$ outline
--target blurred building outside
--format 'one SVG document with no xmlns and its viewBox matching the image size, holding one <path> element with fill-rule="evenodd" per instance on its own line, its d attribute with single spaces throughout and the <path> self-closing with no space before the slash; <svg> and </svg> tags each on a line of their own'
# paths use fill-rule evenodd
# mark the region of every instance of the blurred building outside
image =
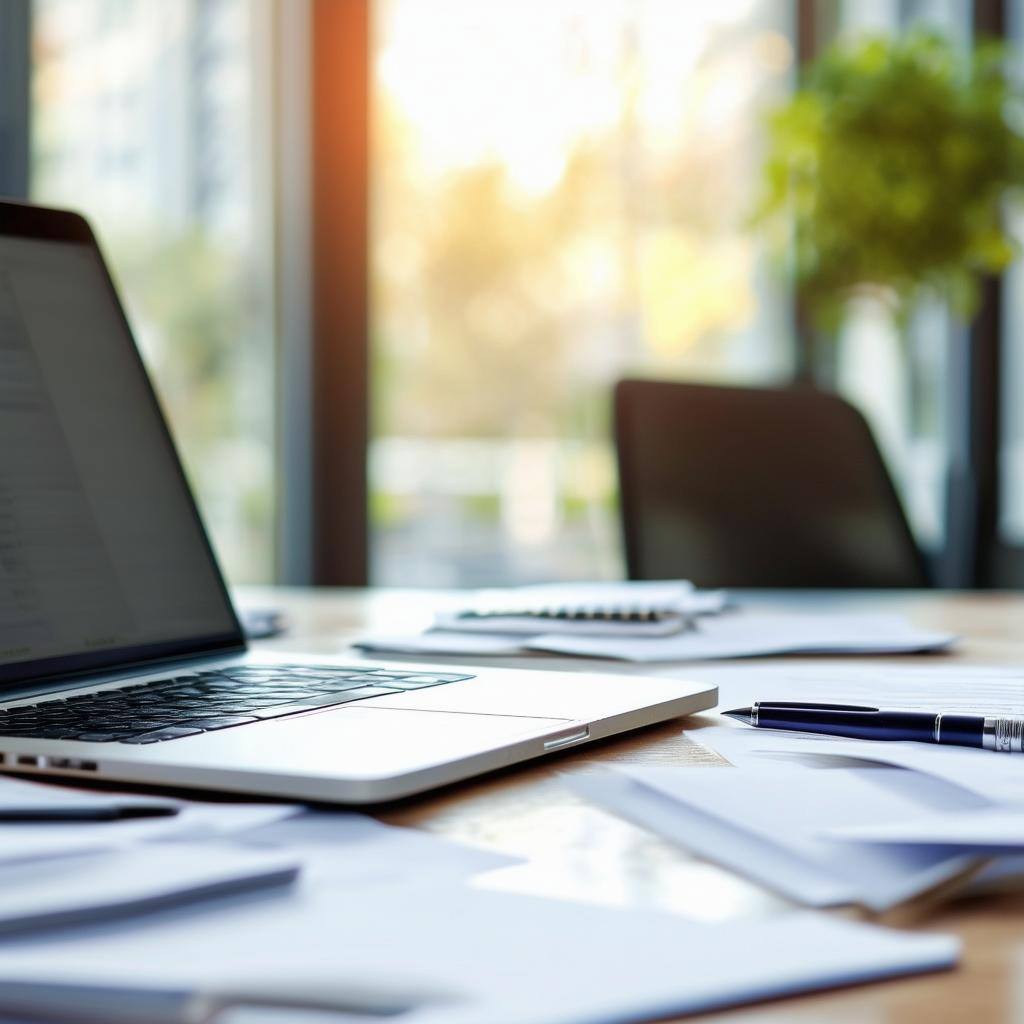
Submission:
<svg viewBox="0 0 1024 1024">
<path fill-rule="evenodd" d="M 236 582 L 270 580 L 274 564 L 274 353 L 272 295 L 262 251 L 271 204 L 260 183 L 261 80 L 267 72 L 256 29 L 261 0 L 33 0 L 31 196 L 35 201 L 83 210 L 93 222 L 127 302 L 128 311 L 225 568 Z"/>
</svg>

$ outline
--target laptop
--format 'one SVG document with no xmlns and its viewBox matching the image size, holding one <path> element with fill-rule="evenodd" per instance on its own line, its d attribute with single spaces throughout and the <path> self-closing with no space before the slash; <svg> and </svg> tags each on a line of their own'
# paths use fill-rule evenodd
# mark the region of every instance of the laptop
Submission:
<svg viewBox="0 0 1024 1024">
<path fill-rule="evenodd" d="M 684 681 L 588 673 L 395 663 L 250 651 L 110 277 L 88 223 L 75 213 L 0 202 L 0 660 L 0 770 L 350 804 L 384 802 L 715 705 L 716 688 Z"/>
</svg>

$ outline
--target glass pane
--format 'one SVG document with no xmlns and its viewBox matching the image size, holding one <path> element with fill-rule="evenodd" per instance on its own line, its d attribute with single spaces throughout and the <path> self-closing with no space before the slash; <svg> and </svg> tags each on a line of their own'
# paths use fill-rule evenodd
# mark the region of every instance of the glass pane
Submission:
<svg viewBox="0 0 1024 1024">
<path fill-rule="evenodd" d="M 1000 500 L 999 534 L 1001 539 L 1015 545 L 1024 545 L 1024 406 L 1020 400 L 1024 390 L 1024 260 L 1018 259 L 1009 269 L 1005 277 L 1002 295 L 1003 303 L 1002 442 L 1000 454 Z M 1010 0 L 1008 7 L 1009 34 L 1017 56 L 1024 55 L 1024 0 Z M 1010 232 L 1019 242 L 1024 239 L 1024 205 L 1019 200 L 1007 207 L 1006 214 Z M 1024 86 L 1024 71 L 1021 75 Z"/>
<path fill-rule="evenodd" d="M 929 550 L 938 551 L 944 539 L 945 491 L 949 452 L 947 404 L 950 338 L 961 328 L 940 302 L 924 302 L 902 333 L 878 304 L 867 301 L 852 306 L 839 340 L 835 363 L 837 388 L 866 415 L 882 450 L 919 542 Z M 967 44 L 971 40 L 970 5 L 957 0 L 846 0 L 841 6 L 835 35 L 852 40 L 860 36 L 893 34 L 923 25 Z"/>
<path fill-rule="evenodd" d="M 747 225 L 758 182 L 761 108 L 790 88 L 793 60 L 789 4 L 767 0 L 724 0 L 710 5 L 672 0 L 553 0 L 507 4 L 460 0 L 376 0 L 374 49 L 373 276 L 375 415 L 371 462 L 374 582 L 465 585 L 621 574 L 609 418 L 611 385 L 627 373 L 747 383 L 783 378 L 792 366 L 789 304 L 782 284 L 767 271 Z"/>
<path fill-rule="evenodd" d="M 260 257 L 270 214 L 266 190 L 256 187 L 255 170 L 267 161 L 257 149 L 254 124 L 265 112 L 256 108 L 254 83 L 266 77 L 257 41 L 256 21 L 264 5 L 243 0 L 34 0 L 31 194 L 35 201 L 79 209 L 90 218 L 122 290 L 130 318 L 169 418 L 225 570 L 235 582 L 270 580 L 273 570 L 274 466 L 272 290 Z"/>
</svg>

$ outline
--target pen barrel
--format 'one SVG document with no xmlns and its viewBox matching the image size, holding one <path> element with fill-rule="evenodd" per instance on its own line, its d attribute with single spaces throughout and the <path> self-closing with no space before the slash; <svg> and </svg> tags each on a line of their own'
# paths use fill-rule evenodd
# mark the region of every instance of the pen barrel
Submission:
<svg viewBox="0 0 1024 1024">
<path fill-rule="evenodd" d="M 934 743 L 974 747 L 982 747 L 984 743 L 984 717 L 977 715 L 947 714 L 935 714 Z"/>
<path fill-rule="evenodd" d="M 857 712 L 816 709 L 776 708 L 758 706 L 756 725 L 763 728 L 787 729 L 841 737 L 870 740 L 938 742 L 935 731 L 936 713 L 911 711 Z M 977 716 L 943 715 L 942 741 L 971 746 L 982 746 L 982 719 Z"/>
</svg>

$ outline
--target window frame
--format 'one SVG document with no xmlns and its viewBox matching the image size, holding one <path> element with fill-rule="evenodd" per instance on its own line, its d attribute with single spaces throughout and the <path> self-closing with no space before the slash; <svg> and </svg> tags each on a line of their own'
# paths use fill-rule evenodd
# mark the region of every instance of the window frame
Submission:
<svg viewBox="0 0 1024 1024">
<path fill-rule="evenodd" d="M 6 0 L 0 6 L 0 195 L 15 199 L 27 199 L 29 186 L 31 95 L 31 0 Z"/>
</svg>

